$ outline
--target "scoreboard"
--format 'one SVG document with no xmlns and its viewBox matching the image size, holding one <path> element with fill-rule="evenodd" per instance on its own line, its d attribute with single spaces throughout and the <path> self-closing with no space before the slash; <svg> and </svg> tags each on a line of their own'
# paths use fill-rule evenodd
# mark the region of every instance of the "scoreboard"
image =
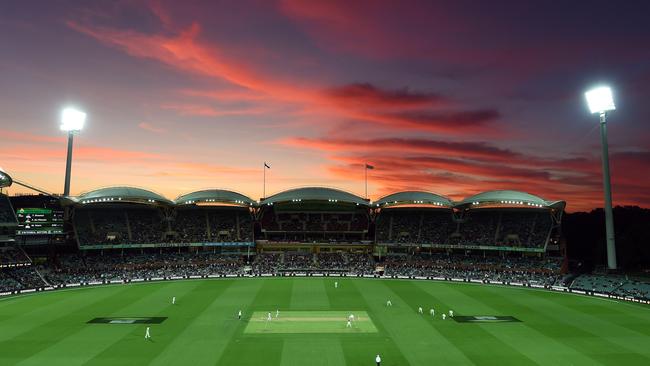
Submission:
<svg viewBox="0 0 650 366">
<path fill-rule="evenodd" d="M 17 235 L 56 235 L 63 234 L 63 210 L 55 210 L 48 208 L 21 208 L 17 210 L 16 214 L 18 221 Z"/>
</svg>

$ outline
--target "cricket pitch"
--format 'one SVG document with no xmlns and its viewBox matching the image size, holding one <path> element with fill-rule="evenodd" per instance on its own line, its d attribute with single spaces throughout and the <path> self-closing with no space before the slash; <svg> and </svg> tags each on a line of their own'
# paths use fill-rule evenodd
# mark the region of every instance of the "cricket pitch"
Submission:
<svg viewBox="0 0 650 366">
<path fill-rule="evenodd" d="M 252 314 L 243 333 L 254 334 L 305 333 L 376 333 L 377 329 L 372 320 L 365 311 L 281 311 L 278 317 L 275 316 L 275 311 L 271 313 L 272 319 L 268 321 L 268 312 L 261 312 L 259 311 Z M 347 321 L 350 314 L 354 315 L 354 320 L 351 327 L 347 327 Z"/>
</svg>

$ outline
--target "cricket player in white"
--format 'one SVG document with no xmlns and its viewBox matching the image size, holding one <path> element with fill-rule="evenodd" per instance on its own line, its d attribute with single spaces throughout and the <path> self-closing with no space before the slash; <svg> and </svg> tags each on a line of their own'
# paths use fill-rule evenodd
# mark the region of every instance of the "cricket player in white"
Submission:
<svg viewBox="0 0 650 366">
<path fill-rule="evenodd" d="M 419 314 L 423 314 L 423 310 L 422 307 L 418 307 L 418 312 Z"/>
<path fill-rule="evenodd" d="M 349 321 L 354 321 L 355 319 L 355 318 L 353 314 L 350 314 L 348 318 Z"/>
<path fill-rule="evenodd" d="M 150 333 L 150 328 L 148 325 L 146 328 L 144 339 L 147 340 L 145 339 L 149 339 L 151 338 Z"/>
<path fill-rule="evenodd" d="M 381 362 L 381 358 L 379 354 L 377 354 L 375 360 L 377 366 L 380 366 Z"/>
<path fill-rule="evenodd" d="M 387 300 L 386 305 L 387 306 L 392 306 L 392 304 L 391 300 Z"/>
<path fill-rule="evenodd" d="M 176 297 L 174 297 L 176 296 L 172 297 L 172 305 L 174 305 L 176 301 Z"/>
<path fill-rule="evenodd" d="M 442 313 L 442 320 L 445 320 L 446 318 L 446 314 L 444 313 Z"/>
<path fill-rule="evenodd" d="M 430 310 L 430 315 L 434 317 L 435 315 L 435 311 L 432 307 Z"/>
<path fill-rule="evenodd" d="M 278 318 L 279 314 L 279 309 L 276 309 L 276 313 L 275 317 Z"/>
<path fill-rule="evenodd" d="M 454 314 L 453 310 L 449 310 L 449 317 L 453 317 L 454 315 Z"/>
<path fill-rule="evenodd" d="M 347 321 L 346 328 L 351 328 L 352 326 L 352 324 L 350 320 L 348 319 Z"/>
<path fill-rule="evenodd" d="M 335 288 L 338 288 L 338 283 L 339 282 L 335 281 Z"/>
<path fill-rule="evenodd" d="M 268 313 L 267 321 L 271 321 L 272 319 L 271 312 Z"/>
<path fill-rule="evenodd" d="M 240 310 L 239 309 L 238 315 L 238 319 L 241 320 L 242 315 L 242 311 Z"/>
</svg>

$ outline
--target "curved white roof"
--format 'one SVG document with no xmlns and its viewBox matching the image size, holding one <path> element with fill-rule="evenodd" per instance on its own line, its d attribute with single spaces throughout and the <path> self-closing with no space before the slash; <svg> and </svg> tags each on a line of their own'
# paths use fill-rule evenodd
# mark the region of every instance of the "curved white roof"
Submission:
<svg viewBox="0 0 650 366">
<path fill-rule="evenodd" d="M 510 190 L 494 190 L 480 193 L 470 197 L 466 198 L 461 201 L 456 203 L 455 207 L 479 206 L 482 204 L 492 204 L 509 205 L 525 207 L 550 208 L 562 208 L 566 205 L 566 201 L 548 201 L 538 196 L 525 192 Z"/>
</svg>

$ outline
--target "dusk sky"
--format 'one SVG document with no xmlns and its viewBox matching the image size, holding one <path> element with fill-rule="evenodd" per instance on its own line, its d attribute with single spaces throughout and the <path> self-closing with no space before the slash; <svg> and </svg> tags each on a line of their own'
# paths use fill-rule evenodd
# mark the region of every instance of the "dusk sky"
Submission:
<svg viewBox="0 0 650 366">
<path fill-rule="evenodd" d="M 590 87 L 604 82 L 612 86 L 617 105 L 608 123 L 614 205 L 650 206 L 650 1 L 330 1 L 254 1 L 1 1 L 0 9 L 0 166 L 14 177 L 59 194 L 63 189 L 67 137 L 59 129 L 60 109 L 72 104 L 88 113 L 86 128 L 75 140 L 72 195 L 104 186 L 127 185 L 149 188 L 172 199 L 183 193 L 210 187 L 233 189 L 259 200 L 262 194 L 262 165 L 268 161 L 267 194 L 305 185 L 332 186 L 364 195 L 364 163 L 376 166 L 369 174 L 369 193 L 372 200 L 399 190 L 422 189 L 458 199 L 489 189 L 523 190 L 550 200 L 567 200 L 569 212 L 602 206 L 602 189 L 598 117 L 589 113 L 583 94 Z M 9 193 L 29 192 L 16 185 Z"/>
</svg>

